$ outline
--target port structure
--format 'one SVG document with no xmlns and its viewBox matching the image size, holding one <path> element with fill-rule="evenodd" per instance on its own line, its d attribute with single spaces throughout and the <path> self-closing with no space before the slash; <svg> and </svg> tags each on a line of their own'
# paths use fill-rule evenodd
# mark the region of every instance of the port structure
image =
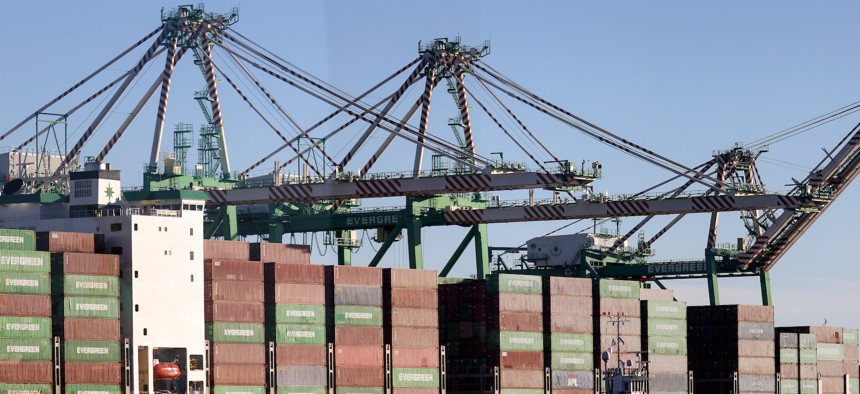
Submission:
<svg viewBox="0 0 860 394">
<path fill-rule="evenodd" d="M 45 182 L 61 178 L 80 159 L 83 150 L 122 96 L 137 84 L 146 65 L 164 53 L 164 69 L 91 162 L 102 164 L 156 91 L 160 92 L 150 156 L 145 168 L 143 188 L 123 193 L 133 199 L 157 200 L 171 193 L 199 195 L 207 200 L 205 237 L 231 238 L 258 235 L 278 243 L 287 234 L 322 231 L 332 232 L 329 244 L 337 246 L 339 264 L 351 264 L 351 252 L 358 244 L 351 231 L 375 228 L 382 247 L 370 264 L 379 264 L 385 252 L 406 229 L 411 268 L 423 268 L 420 234 L 423 227 L 457 225 L 470 229 L 440 274 L 447 275 L 471 242 L 475 245 L 478 277 L 490 274 L 487 224 L 537 221 L 610 219 L 644 216 L 643 220 L 609 246 L 582 250 L 576 259 L 559 266 L 525 266 L 519 271 L 537 274 L 582 275 L 656 281 L 674 278 L 707 277 L 712 303 L 719 304 L 717 277 L 759 275 L 762 283 L 763 301 L 770 304 L 768 272 L 793 244 L 857 176 L 859 135 L 856 127 L 807 176 L 786 193 L 767 192 L 760 181 L 754 161 L 763 151 L 738 146 L 715 154 L 712 159 L 698 166 L 687 166 L 595 124 L 533 93 L 484 62 L 491 49 L 488 42 L 472 47 L 442 37 L 419 44 L 417 57 L 361 95 L 353 96 L 330 85 L 244 37 L 232 27 L 238 20 L 238 9 L 222 14 L 206 12 L 202 6 L 181 6 L 161 13 L 161 25 L 79 82 L 32 113 L 56 113 L 59 120 L 72 121 L 76 112 L 113 88 L 78 141 L 67 151 L 48 179 L 37 179 L 26 187 L 32 201 L 55 202 L 68 188 L 57 187 L 43 194 Z M 560 158 L 501 98 L 558 122 L 562 126 L 673 174 L 671 179 L 640 193 L 617 197 L 594 194 L 589 185 L 601 176 L 602 165 Z M 190 49 L 207 87 L 194 95 L 205 117 L 198 146 L 198 163 L 193 174 L 186 169 L 188 131 L 175 132 L 173 161 L 158 166 L 173 69 Z M 243 171 L 232 170 L 218 88 L 226 83 L 283 143 Z M 681 262 L 650 261 L 651 245 L 686 215 L 711 214 L 705 258 Z M 335 109 L 317 122 L 304 128 L 264 84 L 264 78 L 306 94 Z M 78 103 L 55 110 L 68 95 L 145 43 L 151 43 L 132 68 Z M 446 124 L 454 133 L 455 142 L 430 132 L 430 106 L 435 88 L 444 79 L 458 114 Z M 488 133 L 498 133 L 516 148 L 514 152 L 499 152 L 496 161 L 477 148 L 473 112 L 481 113 L 494 127 L 478 127 L 482 138 L 498 138 Z M 741 212 L 747 234 L 732 248 L 716 242 L 721 212 Z M 632 251 L 622 246 L 653 217 L 671 215 L 671 223 Z M 372 172 L 383 155 L 410 158 L 412 171 Z M 405 207 L 388 209 L 360 207 L 363 199 L 405 197 Z M 418 99 L 401 115 L 395 115 L 399 105 L 423 78 L 424 86 Z M 487 193 L 528 190 L 526 201 L 508 202 Z M 327 147 L 346 134 L 350 141 L 336 158 Z M 32 114 L 0 136 L 0 142 L 36 117 Z M 18 146 L 20 150 L 49 131 L 44 128 Z M 534 191 L 552 191 L 551 199 L 534 198 Z M 414 155 L 404 155 L 400 142 L 414 147 Z M 504 153 L 516 155 L 528 163 L 504 160 Z M 683 183 L 665 192 L 654 192 L 672 182 Z M 268 108 L 254 102 L 251 92 L 262 97 Z M 706 192 L 689 192 L 691 186 L 705 186 Z M 432 158 L 429 171 L 423 160 L 428 153 Z M 216 50 L 226 64 L 215 62 Z M 290 173 L 290 166 L 299 166 L 299 173 Z M 266 163 L 274 164 L 271 170 L 261 170 Z M 409 122 L 418 113 L 418 125 Z M 365 101 L 382 95 L 374 104 Z M 384 90 L 395 83 L 392 94 Z"/>
</svg>

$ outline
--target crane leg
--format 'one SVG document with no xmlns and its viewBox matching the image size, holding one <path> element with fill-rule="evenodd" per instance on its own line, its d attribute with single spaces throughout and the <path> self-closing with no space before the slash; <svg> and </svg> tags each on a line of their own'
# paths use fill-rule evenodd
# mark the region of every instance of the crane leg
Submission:
<svg viewBox="0 0 860 394">
<path fill-rule="evenodd" d="M 371 267 L 376 267 L 380 263 L 382 258 L 388 250 L 392 244 L 396 241 L 401 232 L 403 228 L 403 218 L 401 218 L 396 226 L 392 229 L 390 231 L 387 237 L 371 261 L 369 265 Z"/>
<path fill-rule="evenodd" d="M 715 306 L 720 304 L 719 297 L 718 279 L 717 275 L 716 262 L 715 258 L 712 252 L 709 249 L 706 253 L 707 277 L 710 305 Z"/>
<path fill-rule="evenodd" d="M 409 263 L 410 269 L 423 269 L 423 252 L 421 236 L 421 219 L 417 217 L 409 217 L 407 220 L 407 229 L 408 247 Z"/>
<path fill-rule="evenodd" d="M 490 274 L 489 259 L 488 237 L 487 232 L 487 224 L 483 223 L 481 224 L 473 225 L 476 229 L 475 237 L 476 268 L 476 279 L 485 279 Z"/>
<path fill-rule="evenodd" d="M 773 302 L 771 294 L 771 287 L 770 280 L 769 271 L 762 271 L 759 275 L 761 288 L 762 298 L 762 302 L 764 306 L 772 306 Z"/>
<path fill-rule="evenodd" d="M 454 266 L 461 256 L 473 238 L 475 237 L 477 230 L 476 226 L 472 226 L 472 227 L 466 235 L 458 246 L 454 253 L 442 270 L 439 275 L 441 277 L 446 277 L 450 271 Z"/>
<path fill-rule="evenodd" d="M 237 215 L 236 206 L 232 205 L 227 205 L 219 208 L 223 220 L 221 228 L 222 234 L 225 240 L 236 240 L 238 237 Z"/>
</svg>

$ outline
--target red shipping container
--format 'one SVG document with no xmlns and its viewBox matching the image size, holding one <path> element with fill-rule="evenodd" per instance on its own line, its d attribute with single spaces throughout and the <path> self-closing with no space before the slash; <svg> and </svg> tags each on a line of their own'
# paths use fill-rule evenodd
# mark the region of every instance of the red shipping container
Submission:
<svg viewBox="0 0 860 394">
<path fill-rule="evenodd" d="M 393 307 L 418 308 L 438 309 L 439 299 L 437 290 L 433 289 L 416 289 L 394 288 L 385 292 L 391 295 L 385 298 L 384 303 L 389 304 Z"/>
<path fill-rule="evenodd" d="M 557 277 L 544 277 L 544 285 L 545 293 L 553 295 L 570 295 L 591 297 L 593 284 L 591 279 L 579 278 Z"/>
<path fill-rule="evenodd" d="M 265 265 L 274 271 L 274 281 L 278 283 L 316 284 L 321 285 L 325 285 L 325 266 L 319 265 L 302 265 L 278 263 L 266 263 Z"/>
<path fill-rule="evenodd" d="M 439 315 L 437 309 L 400 308 L 393 308 L 390 312 L 390 326 L 395 327 L 414 327 L 437 328 L 439 327 Z"/>
<path fill-rule="evenodd" d="M 264 323 L 264 303 L 235 302 L 219 301 L 204 302 L 205 318 L 207 322 L 235 322 Z"/>
<path fill-rule="evenodd" d="M 95 319 L 73 318 L 68 318 L 61 320 L 57 319 L 53 320 L 55 325 L 61 325 L 58 330 L 63 336 L 65 340 L 95 340 L 116 341 L 120 341 L 120 322 L 116 319 Z"/>
<path fill-rule="evenodd" d="M 325 305 L 325 285 L 309 284 L 275 283 L 275 303 L 282 304 L 298 304 Z"/>
<path fill-rule="evenodd" d="M 340 326 L 334 328 L 335 346 L 343 345 L 350 346 L 383 346 L 383 327 L 350 327 Z"/>
<path fill-rule="evenodd" d="M 388 288 L 426 289 L 437 289 L 438 285 L 438 278 L 435 270 L 426 270 L 404 269 L 386 268 L 383 273 L 385 285 Z"/>
<path fill-rule="evenodd" d="M 497 315 L 490 316 L 487 323 L 490 331 L 507 331 L 530 332 L 543 332 L 543 319 L 541 313 L 511 312 L 501 312 Z"/>
<path fill-rule="evenodd" d="M 310 246 L 306 245 L 299 245 L 275 243 L 251 243 L 249 246 L 249 259 L 264 262 L 273 262 L 289 264 L 310 264 Z"/>
<path fill-rule="evenodd" d="M 384 374 L 383 368 L 378 368 L 360 367 L 335 367 L 335 383 L 336 387 L 383 387 L 384 383 L 383 373 Z"/>
<path fill-rule="evenodd" d="M 83 275 L 114 276 L 119 276 L 119 256 L 110 254 L 74 253 L 51 253 L 52 273 L 55 275 L 61 274 L 70 275 Z"/>
<path fill-rule="evenodd" d="M 303 366 L 325 366 L 327 362 L 327 350 L 325 346 L 286 345 L 278 345 L 276 348 L 276 365 Z"/>
<path fill-rule="evenodd" d="M 5 316 L 23 316 L 46 317 L 51 317 L 51 295 L 22 295 L 0 294 L 0 315 Z"/>
<path fill-rule="evenodd" d="M 264 363 L 257 365 L 213 365 L 210 367 L 211 375 L 211 385 L 238 385 L 261 386 L 266 385 L 266 367 Z"/>
<path fill-rule="evenodd" d="M 264 298 L 263 293 L 264 289 L 262 281 L 214 280 L 216 281 L 206 281 L 204 287 L 204 300 L 209 301 L 228 301 L 251 302 L 263 302 Z"/>
<path fill-rule="evenodd" d="M 439 347 L 439 333 L 438 329 L 430 328 L 391 328 L 391 345 L 394 347 Z"/>
<path fill-rule="evenodd" d="M 222 343 L 212 343 L 212 365 L 235 364 L 264 364 L 267 358 L 266 351 L 266 345 L 262 344 L 244 344 Z"/>
<path fill-rule="evenodd" d="M 383 352 L 383 348 L 378 346 L 337 346 L 334 351 L 335 353 L 335 366 L 355 366 L 384 367 Z"/>
<path fill-rule="evenodd" d="M 246 261 L 250 260 L 250 251 L 248 242 L 204 239 L 203 243 L 204 249 L 204 259 L 244 260 Z"/>
<path fill-rule="evenodd" d="M 0 382 L 9 383 L 52 383 L 53 375 L 52 363 L 48 361 L 31 362 L 29 361 L 0 361 Z"/>
<path fill-rule="evenodd" d="M 204 272 L 205 280 L 226 280 L 249 281 L 263 281 L 263 267 L 262 263 L 245 260 L 236 260 L 208 259 L 204 261 Z"/>
<path fill-rule="evenodd" d="M 537 351 L 508 351 L 496 352 L 494 351 L 489 354 L 488 360 L 491 366 L 497 366 L 501 369 L 532 370 L 542 370 L 544 367 L 544 353 Z"/>
<path fill-rule="evenodd" d="M 121 373 L 122 365 L 119 363 L 101 363 L 79 362 L 68 362 L 64 364 L 64 382 L 67 384 L 84 384 L 88 383 L 95 384 L 121 384 Z"/>
<path fill-rule="evenodd" d="M 49 231 L 45 232 L 36 232 L 36 240 L 37 250 L 55 253 L 60 252 L 94 253 L 101 252 L 104 247 L 104 235 L 98 235 L 90 233 Z"/>
<path fill-rule="evenodd" d="M 360 285 L 382 287 L 382 269 L 373 267 L 345 266 L 326 266 L 327 273 L 332 279 L 332 284 L 337 285 Z"/>
<path fill-rule="evenodd" d="M 391 359 L 392 367 L 397 368 L 438 368 L 440 359 L 439 348 L 423 348 L 401 347 L 394 347 L 391 351 L 392 357 Z"/>
</svg>

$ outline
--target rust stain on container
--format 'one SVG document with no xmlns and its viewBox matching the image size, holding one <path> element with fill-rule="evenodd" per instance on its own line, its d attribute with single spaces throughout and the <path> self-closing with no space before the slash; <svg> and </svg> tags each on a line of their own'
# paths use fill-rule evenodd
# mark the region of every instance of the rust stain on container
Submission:
<svg viewBox="0 0 860 394">
<path fill-rule="evenodd" d="M 341 346 L 335 347 L 335 366 L 356 366 L 379 367 L 384 366 L 383 353 L 383 348 L 378 346 Z"/>
<path fill-rule="evenodd" d="M 263 281 L 263 267 L 262 263 L 245 260 L 232 260 L 208 259 L 204 261 L 204 275 L 206 280 L 226 280 L 249 281 Z"/>
<path fill-rule="evenodd" d="M 120 341 L 120 322 L 116 319 L 95 319 L 73 318 L 61 319 L 54 319 L 55 326 L 63 333 L 64 339 L 69 340 L 95 340 Z"/>
<path fill-rule="evenodd" d="M 68 384 L 83 384 L 87 383 L 98 384 L 121 384 L 121 363 L 100 363 L 78 362 L 68 362 L 64 364 L 64 382 Z"/>
<path fill-rule="evenodd" d="M 235 364 L 264 364 L 266 361 L 266 345 L 262 344 L 243 344 L 221 343 L 211 343 L 212 353 L 212 365 Z"/>
<path fill-rule="evenodd" d="M 325 346 L 282 345 L 276 346 L 276 365 L 283 365 L 310 366 L 322 366 L 326 365 L 327 359 L 327 350 Z"/>
<path fill-rule="evenodd" d="M 204 299 L 208 301 L 231 301 L 254 302 L 263 302 L 263 283 L 259 281 L 212 280 L 214 281 L 206 281 L 204 287 Z"/>
<path fill-rule="evenodd" d="M 11 316 L 51 317 L 51 295 L 22 295 L 0 294 L 0 315 Z"/>
<path fill-rule="evenodd" d="M 51 258 L 52 270 L 53 274 L 91 275 L 110 276 L 119 276 L 119 255 L 103 254 L 81 253 L 52 253 Z"/>
<path fill-rule="evenodd" d="M 205 318 L 207 322 L 239 322 L 260 323 L 264 322 L 264 303 L 239 302 L 215 301 L 204 303 Z"/>
<path fill-rule="evenodd" d="M 544 352 L 526 351 L 493 351 L 488 358 L 493 365 L 497 360 L 499 364 L 494 366 L 498 366 L 502 369 L 531 370 L 542 370 L 544 367 Z"/>
<path fill-rule="evenodd" d="M 244 260 L 251 260 L 249 244 L 247 242 L 218 240 L 211 240 L 203 239 L 204 253 L 204 259 Z"/>
<path fill-rule="evenodd" d="M 271 262 L 287 264 L 310 264 L 310 245 L 299 245 L 275 243 L 249 243 L 249 252 L 250 260 L 265 262 Z"/>
<path fill-rule="evenodd" d="M 211 381 L 212 385 L 246 385 L 261 386 L 266 384 L 265 367 L 265 363 L 257 365 L 211 365 Z"/>
<path fill-rule="evenodd" d="M 52 363 L 48 361 L 33 362 L 13 361 L 0 361 L 0 382 L 17 383 L 51 383 L 53 377 L 52 370 L 53 372 Z"/>
</svg>

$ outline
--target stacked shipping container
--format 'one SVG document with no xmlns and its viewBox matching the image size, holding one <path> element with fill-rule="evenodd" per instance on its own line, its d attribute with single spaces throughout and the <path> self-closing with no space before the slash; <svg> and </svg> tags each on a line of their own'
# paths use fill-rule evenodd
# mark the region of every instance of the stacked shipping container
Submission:
<svg viewBox="0 0 860 394">
<path fill-rule="evenodd" d="M 818 394 L 816 338 L 813 334 L 801 334 L 777 327 L 776 347 L 777 365 L 777 371 L 780 375 L 780 392 L 787 394 Z"/>
<path fill-rule="evenodd" d="M 383 269 L 384 317 L 384 342 L 390 346 L 391 388 L 395 394 L 427 394 L 438 393 L 440 388 L 439 361 L 439 336 L 438 283 L 435 270 Z"/>
<path fill-rule="evenodd" d="M 50 278 L 50 261 L 48 253 L 34 251 L 35 241 L 35 232 L 23 230 L 0 230 L 0 392 L 51 393 L 52 373 L 51 357 L 52 353 Z"/>
<path fill-rule="evenodd" d="M 484 281 L 460 280 L 462 281 L 449 280 L 450 282 L 439 285 L 440 321 L 440 337 L 446 346 L 446 385 L 449 392 L 466 393 L 484 393 L 492 390 L 493 380 L 486 356 L 487 338 L 487 328 L 486 324 L 487 312 L 486 286 Z"/>
<path fill-rule="evenodd" d="M 647 362 L 649 374 L 649 387 L 652 392 L 671 394 L 688 393 L 687 352 L 687 327 L 686 304 L 678 301 L 658 300 L 641 300 L 642 327 L 644 358 Z"/>
<path fill-rule="evenodd" d="M 328 353 L 326 343 L 326 331 L 327 315 L 325 295 L 325 275 L 323 265 L 291 264 L 280 262 L 266 262 L 265 266 L 266 280 L 266 323 L 267 341 L 275 343 L 274 376 L 270 376 L 270 387 L 276 387 L 278 394 L 308 393 L 325 394 L 328 383 Z"/>
<path fill-rule="evenodd" d="M 640 291 L 639 282 L 615 280 L 599 280 L 594 282 L 594 305 L 595 309 L 594 326 L 594 332 L 596 336 L 594 343 L 594 361 L 603 371 L 607 365 L 612 368 L 617 368 L 617 357 L 619 353 L 623 362 L 630 361 L 635 365 L 639 362 L 638 355 L 642 348 L 641 331 L 642 327 L 641 320 Z M 602 353 L 611 349 L 612 357 L 608 364 L 604 363 L 600 358 Z M 612 322 L 620 317 L 623 323 L 617 324 Z M 620 332 L 623 343 L 618 343 L 617 338 Z"/>
<path fill-rule="evenodd" d="M 773 308 L 768 306 L 742 305 L 731 305 L 727 306 L 699 306 L 687 308 L 688 322 L 688 333 L 689 367 L 694 374 L 696 392 L 704 394 L 733 392 L 742 393 L 765 392 L 772 393 L 776 391 L 775 366 L 775 350 L 773 318 Z M 734 378 L 737 373 L 736 389 Z"/>
<path fill-rule="evenodd" d="M 381 394 L 384 389 L 384 380 L 382 290 L 382 269 L 367 267 L 336 266 L 326 266 L 327 303 L 331 308 L 328 330 L 329 341 L 334 343 L 334 385 L 336 393 L 367 394 Z"/>
<path fill-rule="evenodd" d="M 244 242 L 205 240 L 204 245 L 204 272 L 205 278 L 204 303 L 207 332 L 206 337 L 210 344 L 210 386 L 215 393 L 226 392 L 261 393 L 265 391 L 266 381 L 265 367 L 266 359 L 264 306 L 263 263 L 250 261 L 249 245 Z"/>
<path fill-rule="evenodd" d="M 594 388 L 594 358 L 592 281 L 591 279 L 556 277 L 543 277 L 543 309 L 544 353 L 545 365 L 551 367 L 551 388 L 554 393 L 563 394 L 591 394 Z"/>
<path fill-rule="evenodd" d="M 62 380 L 65 394 L 92 391 L 115 393 L 120 392 L 122 365 L 122 354 L 119 335 L 119 256 L 95 253 L 102 251 L 103 235 L 63 232 L 39 232 L 37 236 L 37 247 L 51 253 L 54 336 L 59 336 L 63 342 L 60 350 L 63 366 Z"/>
<path fill-rule="evenodd" d="M 816 369 L 804 373 L 804 368 L 801 369 L 801 381 L 813 379 L 806 376 L 817 371 L 816 375 L 820 374 L 820 394 L 842 394 L 848 392 L 849 387 L 852 393 L 858 392 L 856 386 L 860 385 L 858 381 L 858 360 L 857 330 L 855 329 L 827 326 L 809 326 L 807 327 L 785 327 L 778 329 L 783 332 L 799 333 L 799 337 L 808 336 L 806 347 L 811 342 L 813 336 L 815 341 Z M 803 354 L 807 359 L 811 358 L 811 353 L 808 351 Z"/>
</svg>

